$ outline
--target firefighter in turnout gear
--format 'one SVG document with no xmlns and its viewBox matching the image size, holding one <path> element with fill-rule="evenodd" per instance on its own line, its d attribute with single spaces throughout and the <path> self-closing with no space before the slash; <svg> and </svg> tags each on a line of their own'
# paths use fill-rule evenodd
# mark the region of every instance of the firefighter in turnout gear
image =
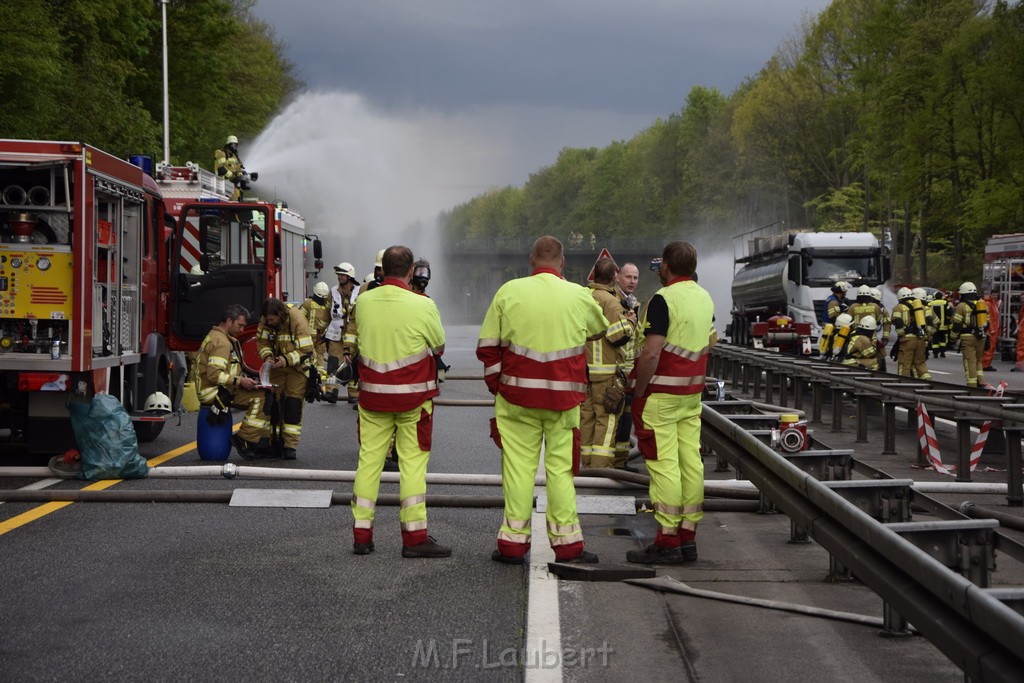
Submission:
<svg viewBox="0 0 1024 683">
<path fill-rule="evenodd" d="M 531 275 L 506 282 L 496 293 L 483 319 L 476 354 L 484 366 L 484 381 L 495 398 L 495 416 L 491 424 L 491 437 L 502 451 L 502 475 L 505 510 L 492 560 L 510 564 L 522 564 L 531 544 L 534 482 L 543 448 L 547 480 L 547 534 L 557 562 L 596 562 L 598 557 L 586 551 L 577 511 L 573 475 L 578 468 L 580 453 L 580 406 L 587 394 L 585 343 L 603 336 L 609 324 L 588 289 L 564 280 L 561 274 L 565 261 L 561 242 L 549 235 L 535 240 L 530 256 Z"/>
<path fill-rule="evenodd" d="M 630 321 L 616 293 L 614 282 L 616 271 L 615 263 L 609 258 L 601 258 L 594 265 L 594 280 L 588 285 L 594 299 L 601 307 L 608 324 L 605 334 L 602 338 L 588 342 L 586 349 L 589 382 L 587 398 L 581 406 L 580 424 L 581 434 L 581 457 L 583 467 L 607 468 L 613 466 L 615 448 L 614 441 L 621 405 L 616 412 L 610 412 L 605 406 L 606 393 L 617 382 L 621 382 L 620 389 L 625 390 L 625 377 L 619 375 L 619 369 L 624 359 L 623 347 L 632 337 L 634 326 Z"/>
<path fill-rule="evenodd" d="M 868 285 L 863 285 L 858 288 L 855 302 L 849 305 L 846 312 L 852 317 L 855 329 L 863 316 L 870 315 L 877 318 L 878 306 L 875 302 L 871 294 L 871 289 Z"/>
<path fill-rule="evenodd" d="M 244 375 L 242 369 L 242 351 L 236 337 L 247 324 L 248 313 L 241 305 L 231 305 L 223 312 L 221 322 L 213 327 L 202 343 L 196 356 L 194 369 L 198 396 L 201 403 L 210 409 L 209 415 L 218 421 L 230 420 L 230 406 L 244 407 L 246 412 L 237 434 L 232 436 L 232 442 L 242 458 L 253 459 L 260 440 L 269 434 L 269 421 L 264 411 L 264 392 L 256 390 L 258 382 Z"/>
<path fill-rule="evenodd" d="M 892 323 L 890 313 L 882 305 L 882 297 L 881 290 L 874 286 L 871 290 L 871 295 L 873 299 L 878 306 L 879 313 L 876 317 L 876 321 L 881 329 L 881 344 L 880 351 L 884 349 L 888 344 L 891 337 L 891 331 Z"/>
<path fill-rule="evenodd" d="M 853 366 L 859 365 L 864 368 L 873 371 L 880 370 L 880 362 L 878 356 L 878 350 L 875 343 L 875 337 L 877 326 L 875 318 L 870 315 L 865 315 L 860 320 L 853 334 L 846 345 L 844 357 L 842 361 L 842 365 Z"/>
<path fill-rule="evenodd" d="M 650 496 L 658 529 L 653 543 L 641 550 L 627 552 L 627 561 L 645 564 L 677 564 L 697 560 L 696 528 L 703 516 L 704 474 L 700 452 L 701 410 L 708 356 L 717 338 L 713 325 L 714 305 L 710 296 L 694 279 L 697 260 L 696 250 L 689 243 L 677 241 L 666 244 L 658 270 L 662 286 L 647 305 L 640 322 L 644 337 L 633 371 L 634 395 L 632 409 L 639 450 L 643 456 L 650 476 Z"/>
<path fill-rule="evenodd" d="M 274 397 L 277 405 L 270 407 L 272 438 L 275 448 L 282 443 L 282 457 L 286 459 L 296 459 L 296 451 L 301 435 L 302 405 L 311 381 L 310 372 L 316 373 L 313 344 L 306 318 L 299 309 L 290 307 L 276 298 L 269 298 L 263 303 L 262 316 L 257 332 L 257 347 L 260 358 L 265 362 L 271 362 L 270 381 L 275 386 Z"/>
<path fill-rule="evenodd" d="M 965 374 L 966 386 L 976 387 L 984 384 L 982 357 L 988 327 L 988 309 L 986 303 L 979 298 L 976 286 L 971 282 L 965 282 L 959 287 L 960 299 L 953 316 L 950 337 L 950 347 L 959 340 Z"/>
<path fill-rule="evenodd" d="M 232 183 L 234 187 L 231 197 L 231 201 L 241 201 L 244 191 L 251 189 L 249 181 L 256 181 L 259 175 L 254 172 L 250 174 L 246 170 L 238 155 L 238 140 L 236 136 L 230 134 L 227 138 L 223 149 L 219 149 L 214 152 L 214 169 L 217 175 Z"/>
<path fill-rule="evenodd" d="M 845 345 L 851 335 L 853 318 L 848 312 L 839 315 L 834 323 L 826 325 L 823 329 L 821 341 L 819 348 L 823 357 L 827 360 L 833 361 L 841 359 Z"/>
<path fill-rule="evenodd" d="M 932 337 L 930 348 L 933 357 L 945 357 L 954 313 L 953 305 L 944 297 L 943 291 L 938 290 L 929 305 L 934 323 L 935 331 Z"/>
<path fill-rule="evenodd" d="M 326 282 L 319 282 L 314 286 L 313 295 L 305 300 L 299 308 L 306 317 L 310 335 L 314 341 L 315 363 L 322 379 L 326 377 L 326 344 L 323 336 L 330 322 L 330 308 L 329 304 L 330 288 Z"/>
<path fill-rule="evenodd" d="M 373 526 L 381 474 L 393 435 L 402 454 L 399 489 L 402 556 L 409 558 L 433 558 L 450 556 L 451 549 L 436 542 L 428 533 L 426 502 L 426 476 L 431 447 L 433 400 L 439 393 L 435 356 L 444 353 L 445 337 L 437 307 L 429 297 L 419 295 L 410 289 L 414 259 L 412 251 L 402 245 L 387 248 L 382 259 L 384 279 L 382 285 L 361 295 L 355 313 L 359 331 L 359 461 L 354 484 L 352 501 L 354 554 L 364 555 L 374 551 Z"/>
<path fill-rule="evenodd" d="M 898 365 L 898 375 L 903 376 L 911 376 L 921 379 L 931 379 L 925 360 L 925 353 L 927 342 L 927 323 L 924 308 L 921 301 L 914 297 L 912 290 L 903 286 L 897 293 L 898 303 L 893 309 L 892 316 L 893 325 L 896 331 L 897 339 L 894 349 Z"/>
<path fill-rule="evenodd" d="M 639 304 L 634 294 L 639 282 L 639 270 L 634 263 L 624 263 L 616 278 L 619 298 L 633 327 L 633 334 L 629 341 L 622 347 L 622 365 L 620 369 L 627 379 L 634 367 L 637 338 Z M 636 472 L 637 470 L 628 464 L 631 448 L 630 437 L 632 430 L 632 417 L 630 408 L 633 396 L 627 392 L 624 406 L 615 435 L 615 448 L 613 468 Z"/>
<path fill-rule="evenodd" d="M 339 381 L 334 374 L 346 359 L 345 347 L 343 337 L 346 324 L 351 315 L 352 308 L 359 289 L 355 279 L 356 273 L 354 266 L 347 262 L 342 262 L 333 268 L 339 283 L 331 288 L 329 307 L 330 321 L 324 333 L 327 346 L 327 358 L 326 369 L 328 376 L 324 389 L 328 403 L 337 403 L 339 391 Z"/>
<path fill-rule="evenodd" d="M 850 288 L 849 282 L 844 281 L 837 281 L 831 288 L 832 294 L 824 301 L 823 316 L 823 324 L 834 323 L 838 315 L 847 311 L 848 305 L 846 301 L 846 295 Z"/>
</svg>

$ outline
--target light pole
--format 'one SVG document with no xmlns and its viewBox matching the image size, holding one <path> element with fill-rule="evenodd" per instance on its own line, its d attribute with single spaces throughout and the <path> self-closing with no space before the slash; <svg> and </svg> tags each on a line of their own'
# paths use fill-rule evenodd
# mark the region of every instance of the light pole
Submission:
<svg viewBox="0 0 1024 683">
<path fill-rule="evenodd" d="M 167 14 L 167 7 L 169 0 L 160 0 L 162 13 L 162 43 L 163 65 L 163 120 L 164 150 L 163 161 L 164 165 L 169 165 L 170 157 L 169 124 L 169 93 L 168 70 Z"/>
</svg>

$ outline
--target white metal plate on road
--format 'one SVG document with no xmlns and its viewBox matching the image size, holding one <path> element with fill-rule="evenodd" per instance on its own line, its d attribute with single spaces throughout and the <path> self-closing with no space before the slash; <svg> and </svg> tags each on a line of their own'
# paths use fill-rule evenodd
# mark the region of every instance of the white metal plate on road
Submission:
<svg viewBox="0 0 1024 683">
<path fill-rule="evenodd" d="M 636 503 L 634 497 L 621 496 L 577 495 L 577 514 L 636 515 Z M 540 513 L 546 512 L 547 498 L 545 493 L 537 493 L 536 512 Z"/>
<path fill-rule="evenodd" d="M 234 490 L 229 506 L 250 507 L 320 508 L 330 508 L 333 490 L 301 490 L 279 489 L 247 489 L 241 488 Z"/>
</svg>

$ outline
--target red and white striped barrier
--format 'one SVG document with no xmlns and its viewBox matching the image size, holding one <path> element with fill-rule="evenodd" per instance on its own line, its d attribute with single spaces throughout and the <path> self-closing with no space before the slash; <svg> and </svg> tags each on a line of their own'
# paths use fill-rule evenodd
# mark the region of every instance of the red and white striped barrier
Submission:
<svg viewBox="0 0 1024 683">
<path fill-rule="evenodd" d="M 917 406 L 918 426 L 918 436 L 922 454 L 933 469 L 942 474 L 954 476 L 956 465 L 945 466 L 942 461 L 940 449 L 936 438 L 932 421 L 924 404 L 919 402 Z M 992 424 L 990 420 L 985 422 L 980 426 L 978 436 L 971 450 L 970 463 L 970 471 L 974 472 L 979 464 Z M 1006 381 L 1001 381 L 997 387 L 986 385 L 989 390 L 989 396 L 1001 397 L 1007 385 Z"/>
</svg>

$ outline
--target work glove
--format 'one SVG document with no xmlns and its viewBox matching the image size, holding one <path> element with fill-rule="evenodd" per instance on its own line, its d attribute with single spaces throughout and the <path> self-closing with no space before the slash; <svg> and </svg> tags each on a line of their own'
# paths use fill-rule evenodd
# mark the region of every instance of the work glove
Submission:
<svg viewBox="0 0 1024 683">
<path fill-rule="evenodd" d="M 321 394 L 318 369 L 311 365 L 308 369 L 305 393 L 305 402 L 312 403 L 318 400 Z"/>
<path fill-rule="evenodd" d="M 446 380 L 446 373 L 452 366 L 445 364 L 441 356 L 435 354 L 434 358 L 436 367 L 436 376 L 438 385 Z"/>
<path fill-rule="evenodd" d="M 897 340 L 893 345 L 890 351 L 889 356 L 893 361 L 897 361 L 898 359 L 900 344 L 900 340 Z"/>
<path fill-rule="evenodd" d="M 211 426 L 217 426 L 223 424 L 230 419 L 231 411 L 231 404 L 233 396 L 230 391 L 224 387 L 219 387 L 217 393 L 212 402 L 208 407 L 206 421 Z"/>
</svg>

